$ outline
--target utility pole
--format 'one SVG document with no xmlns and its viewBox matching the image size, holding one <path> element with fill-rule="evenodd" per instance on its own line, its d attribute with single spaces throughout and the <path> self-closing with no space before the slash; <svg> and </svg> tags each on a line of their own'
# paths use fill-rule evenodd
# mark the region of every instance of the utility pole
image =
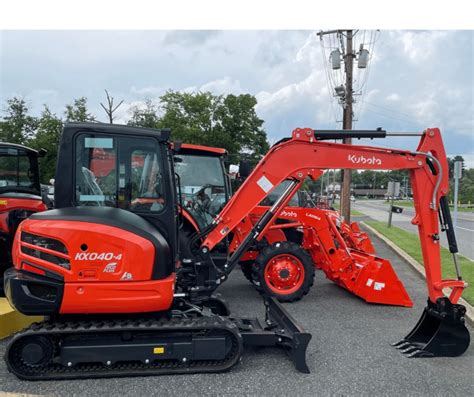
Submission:
<svg viewBox="0 0 474 397">
<path fill-rule="evenodd" d="M 346 81 L 346 88 L 345 101 L 343 109 L 343 130 L 351 130 L 352 126 L 353 112 L 352 108 L 353 100 L 353 91 L 352 87 L 353 77 L 353 43 L 352 45 L 353 34 L 353 30 L 346 30 L 346 50 L 344 58 Z M 350 222 L 350 217 L 351 207 L 350 209 L 351 184 L 352 174 L 350 169 L 344 169 L 341 189 L 341 214 L 348 223 Z M 351 138 L 347 138 L 343 140 L 345 144 L 351 144 Z"/>
<path fill-rule="evenodd" d="M 355 55 L 353 49 L 353 30 L 332 30 L 330 31 L 322 31 L 317 34 L 322 38 L 324 35 L 337 34 L 340 39 L 341 37 L 341 45 L 343 52 L 344 67 L 345 73 L 345 85 L 342 91 L 337 89 L 343 87 L 337 87 L 336 91 L 341 98 L 341 102 L 343 106 L 343 130 L 352 130 L 353 108 L 353 62 Z M 341 189 L 340 193 L 341 201 L 340 209 L 342 215 L 347 222 L 350 222 L 350 207 L 351 185 L 351 170 L 344 169 L 342 173 Z M 351 138 L 347 138 L 342 142 L 345 144 L 351 144 Z M 342 42 L 342 36 L 346 35 L 345 51 Z"/>
<path fill-rule="evenodd" d="M 455 230 L 457 228 L 458 212 L 458 197 L 459 185 L 459 181 L 462 177 L 462 161 L 454 161 L 454 217 L 453 226 Z"/>
</svg>

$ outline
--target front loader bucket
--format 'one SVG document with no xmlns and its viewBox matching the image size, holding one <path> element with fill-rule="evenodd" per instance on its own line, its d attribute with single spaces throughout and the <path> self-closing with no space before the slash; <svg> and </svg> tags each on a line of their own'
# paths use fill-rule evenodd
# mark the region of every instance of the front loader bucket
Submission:
<svg viewBox="0 0 474 397">
<path fill-rule="evenodd" d="M 360 268 L 351 286 L 349 283 L 349 290 L 369 303 L 392 305 L 408 307 L 412 307 L 413 303 L 410 298 L 404 286 L 398 277 L 389 261 L 385 259 L 365 254 L 351 249 L 351 254 Z"/>
<path fill-rule="evenodd" d="M 420 319 L 412 331 L 403 339 L 393 345 L 409 358 L 418 357 L 453 357 L 462 355 L 467 349 L 470 343 L 470 335 L 468 330 L 465 325 L 465 316 L 466 309 L 463 305 L 457 304 L 453 304 L 446 298 L 439 298 L 435 304 L 428 300 L 428 304 L 425 308 Z"/>
<path fill-rule="evenodd" d="M 375 254 L 375 249 L 370 239 L 369 235 L 365 232 L 361 231 L 359 226 L 357 222 L 353 222 L 349 225 L 352 232 L 352 237 L 355 241 L 355 248 L 366 253 L 371 254 Z"/>
</svg>

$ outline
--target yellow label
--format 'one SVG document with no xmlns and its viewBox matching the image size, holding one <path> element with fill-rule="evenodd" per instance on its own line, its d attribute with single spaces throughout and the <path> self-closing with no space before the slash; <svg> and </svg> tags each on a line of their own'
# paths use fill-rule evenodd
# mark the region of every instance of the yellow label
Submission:
<svg viewBox="0 0 474 397">
<path fill-rule="evenodd" d="M 164 354 L 165 351 L 164 347 L 156 347 L 153 349 L 153 353 L 156 354 Z"/>
<path fill-rule="evenodd" d="M 8 203 L 8 201 L 6 200 L 0 200 L 0 205 L 7 205 Z"/>
</svg>

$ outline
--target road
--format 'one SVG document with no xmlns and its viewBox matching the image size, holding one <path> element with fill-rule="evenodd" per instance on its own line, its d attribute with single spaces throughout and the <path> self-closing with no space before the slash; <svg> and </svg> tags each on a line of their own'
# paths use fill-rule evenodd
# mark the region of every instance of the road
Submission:
<svg viewBox="0 0 474 397">
<path fill-rule="evenodd" d="M 458 219 L 456 231 L 456 237 L 460 254 L 474 260 L 474 213 L 458 213 Z M 386 202 L 382 200 L 359 200 L 352 204 L 354 209 L 363 213 L 373 219 L 379 221 L 388 222 L 388 206 Z M 414 209 L 409 207 L 403 207 L 403 213 L 399 214 L 393 213 L 392 220 L 393 225 L 417 234 L 417 227 L 411 224 L 411 220 L 414 215 Z M 447 241 L 445 233 L 441 233 L 441 242 L 444 247 L 448 247 Z"/>
<path fill-rule="evenodd" d="M 474 384 L 472 373 L 474 366 L 474 349 L 472 345 L 462 357 L 452 358 L 408 359 L 388 344 L 400 339 L 413 327 L 426 303 L 426 288 L 422 279 L 381 242 L 372 237 L 379 256 L 389 258 L 415 304 L 412 309 L 368 304 L 328 281 L 319 270 L 316 275 L 315 285 L 310 292 L 302 301 L 284 305 L 290 312 L 313 337 L 307 352 L 307 361 L 311 371 L 309 375 L 297 373 L 283 351 L 277 349 L 267 348 L 246 351 L 241 362 L 229 372 L 221 374 L 190 375 L 69 381 L 44 381 L 32 382 L 20 381 L 8 372 L 4 363 L 0 359 L 0 392 L 10 392 L 53 395 L 116 396 L 149 396 L 256 395 L 262 396 L 367 395 L 474 395 Z M 260 297 L 236 269 L 220 291 L 228 301 L 235 315 L 263 316 L 263 307 Z M 6 342 L 0 340 L 0 356 L 4 354 Z"/>
</svg>

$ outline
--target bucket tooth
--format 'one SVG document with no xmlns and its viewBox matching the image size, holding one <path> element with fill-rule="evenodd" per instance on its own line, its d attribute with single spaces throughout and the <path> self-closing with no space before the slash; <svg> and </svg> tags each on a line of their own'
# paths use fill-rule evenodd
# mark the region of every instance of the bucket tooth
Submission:
<svg viewBox="0 0 474 397">
<path fill-rule="evenodd" d="M 433 357 L 433 354 L 425 351 L 423 350 L 418 349 L 408 354 L 403 354 L 408 358 L 418 358 L 429 357 Z"/>
<path fill-rule="evenodd" d="M 437 299 L 436 304 L 428 300 L 428 304 L 425 308 L 421 317 L 411 332 L 401 341 L 392 345 L 398 349 L 407 357 L 431 357 L 435 356 L 448 357 L 453 357 L 462 355 L 467 349 L 470 343 L 470 335 L 465 325 L 464 315 L 467 309 L 462 305 L 458 304 L 454 304 L 446 297 Z"/>
<path fill-rule="evenodd" d="M 402 350 L 410 346 L 410 342 L 406 341 L 402 341 L 392 345 L 398 349 L 398 350 Z"/>
<path fill-rule="evenodd" d="M 405 349 L 400 349 L 401 353 L 408 356 L 409 355 L 416 352 L 421 351 L 420 347 L 419 346 L 411 345 L 410 346 L 403 348 Z"/>
</svg>

